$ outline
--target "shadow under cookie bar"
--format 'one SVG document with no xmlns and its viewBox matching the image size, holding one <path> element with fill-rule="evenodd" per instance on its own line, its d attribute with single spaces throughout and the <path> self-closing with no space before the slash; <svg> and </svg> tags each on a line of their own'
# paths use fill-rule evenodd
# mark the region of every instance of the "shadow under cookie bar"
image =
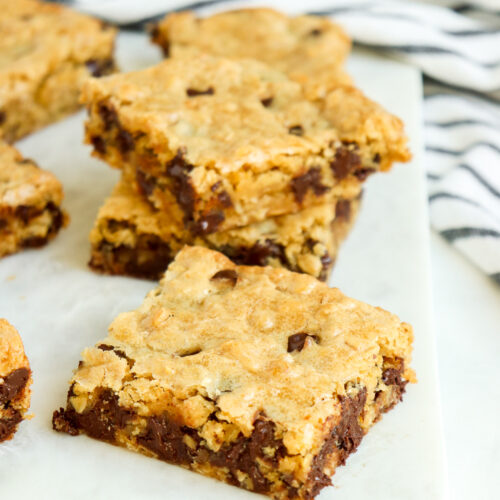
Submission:
<svg viewBox="0 0 500 500">
<path fill-rule="evenodd" d="M 120 315 L 110 326 L 109 337 L 86 350 L 70 385 L 66 407 L 53 413 L 53 429 L 73 435 L 83 434 L 127 448 L 276 499 L 311 499 L 330 483 L 334 472 L 359 445 L 364 435 L 383 413 L 401 401 L 407 382 L 415 380 L 410 364 L 412 336 L 411 327 L 387 312 L 347 298 L 310 277 L 277 269 L 236 266 L 218 253 L 198 247 L 188 247 L 178 254 L 159 285 L 136 311 Z"/>
<path fill-rule="evenodd" d="M 22 345 L 21 339 L 15 330 L 6 320 L 0 319 L 0 356 L 3 360 L 0 364 L 0 442 L 8 440 L 12 438 L 29 407 L 30 403 L 30 398 L 31 370 Z"/>
<path fill-rule="evenodd" d="M 13 142 L 42 127 L 58 120 L 80 109 L 79 96 L 83 81 L 89 77 L 106 75 L 115 71 L 113 52 L 115 29 L 99 21 L 61 6 L 30 0 L 16 0 L 2 16 L 2 23 L 8 24 L 10 29 L 5 35 L 0 52 L 0 58 L 8 61 L 0 71 L 0 91 L 4 96 L 0 105 L 0 137 L 9 142 Z M 30 33 L 31 38 L 25 34 Z"/>
<path fill-rule="evenodd" d="M 320 101 L 308 100 L 297 83 L 259 62 L 227 60 L 205 55 L 194 55 L 191 59 L 173 58 L 145 70 L 86 82 L 83 91 L 83 101 L 88 105 L 89 117 L 86 126 L 86 141 L 93 145 L 95 156 L 135 177 L 145 195 L 161 211 L 175 203 L 181 213 L 185 228 L 195 236 L 244 226 L 276 216 L 291 213 L 340 198 L 352 198 L 360 189 L 361 183 L 373 172 L 389 169 L 394 161 L 405 161 L 409 159 L 402 123 L 353 88 L 337 87 Z M 177 84 L 179 74 L 183 75 L 183 81 Z"/>
<path fill-rule="evenodd" d="M 312 207 L 296 214 L 282 216 L 244 227 L 193 238 L 189 232 L 183 231 L 167 213 L 155 210 L 130 187 L 122 181 L 116 188 L 99 212 L 91 237 L 92 246 L 89 266 L 97 271 L 109 274 L 129 275 L 135 277 L 158 280 L 177 253 L 186 244 L 196 244 L 220 251 L 238 264 L 281 267 L 294 271 L 306 273 L 323 280 L 327 279 L 334 263 L 340 246 L 354 223 L 360 202 L 359 197 L 352 200 L 339 200 L 334 204 Z"/>
</svg>

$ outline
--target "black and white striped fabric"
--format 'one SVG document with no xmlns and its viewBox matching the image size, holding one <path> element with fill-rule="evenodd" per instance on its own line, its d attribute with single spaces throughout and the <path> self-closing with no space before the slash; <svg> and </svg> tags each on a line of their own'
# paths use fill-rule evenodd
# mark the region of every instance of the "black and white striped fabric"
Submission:
<svg viewBox="0 0 500 500">
<path fill-rule="evenodd" d="M 470 258 L 476 265 L 500 284 L 500 0 L 424 0 L 420 1 L 390 0 L 333 0 L 304 2 L 295 0 L 247 2 L 231 0 L 202 0 L 192 3 L 164 0 L 141 2 L 134 0 L 80 0 L 72 3 L 77 7 L 127 27 L 140 27 L 143 21 L 149 21 L 167 12 L 190 8 L 207 15 L 223 9 L 265 4 L 291 13 L 308 12 L 332 17 L 343 26 L 357 44 L 379 50 L 398 59 L 419 67 L 426 77 L 424 111 L 425 122 L 426 166 L 428 175 L 430 214 L 432 226 L 454 246 Z"/>
</svg>

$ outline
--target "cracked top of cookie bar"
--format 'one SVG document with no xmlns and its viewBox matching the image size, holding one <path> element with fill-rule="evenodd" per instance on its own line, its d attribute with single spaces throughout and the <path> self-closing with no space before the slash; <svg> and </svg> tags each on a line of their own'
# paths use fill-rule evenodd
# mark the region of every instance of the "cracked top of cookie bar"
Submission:
<svg viewBox="0 0 500 500">
<path fill-rule="evenodd" d="M 25 354 L 23 344 L 21 338 L 16 330 L 9 322 L 2 318 L 0 318 L 0 379 L 4 376 L 19 368 L 29 366 L 27 358 Z"/>
<path fill-rule="evenodd" d="M 109 57 L 116 31 L 115 29 L 105 25 L 100 21 L 62 6 L 34 0 L 0 0 L 0 109 L 3 101 L 22 94 L 28 87 L 38 85 L 44 76 L 58 71 L 61 63 L 66 62 L 75 64 L 90 63 L 98 57 Z"/>
<path fill-rule="evenodd" d="M 346 143 L 356 143 L 362 147 L 359 154 L 370 162 L 375 158 L 381 169 L 388 169 L 392 162 L 409 158 L 402 122 L 354 88 L 340 86 L 319 102 L 306 99 L 299 84 L 288 79 L 283 73 L 255 60 L 231 60 L 198 53 L 188 58 L 168 59 L 157 65 L 140 71 L 87 80 L 82 91 L 83 101 L 96 106 L 91 113 L 98 115 L 103 106 L 109 112 L 110 107 L 116 111 L 121 126 L 143 147 L 151 150 L 166 162 L 181 151 L 185 162 L 201 169 L 190 172 L 196 184 L 203 184 L 208 171 L 212 169 L 223 175 L 249 170 L 258 173 L 278 168 L 283 172 L 294 173 L 302 169 L 306 161 L 313 162 L 315 158 L 333 159 L 336 149 Z M 344 96 L 349 102 L 348 107 L 343 101 Z"/>
<path fill-rule="evenodd" d="M 93 391 L 109 388 L 118 395 L 120 406 L 132 408 L 140 415 L 149 416 L 170 412 L 191 428 L 201 426 L 213 411 L 217 411 L 218 419 L 238 426 L 245 435 L 250 434 L 256 414 L 261 412 L 285 429 L 284 442 L 290 454 L 311 448 L 321 434 L 326 419 L 341 412 L 338 396 L 349 394 L 349 388 L 360 384 L 373 389 L 379 379 L 384 356 L 403 358 L 407 363 L 404 376 L 413 379 L 409 364 L 412 336 L 411 327 L 386 311 L 349 298 L 309 276 L 274 268 L 237 266 L 220 253 L 199 247 L 185 247 L 169 267 L 158 287 L 149 293 L 138 310 L 120 314 L 109 327 L 109 337 L 83 352 L 83 360 L 73 378 L 71 403 L 77 412 L 83 411 L 91 401 Z"/>
<path fill-rule="evenodd" d="M 57 205 L 61 203 L 63 196 L 62 185 L 53 174 L 39 168 L 32 160 L 23 158 L 19 151 L 13 147 L 1 141 L 0 142 L 0 210 L 5 209 L 23 206 L 30 206 L 38 207 L 45 206 L 50 200 Z"/>
<path fill-rule="evenodd" d="M 350 40 L 341 27 L 324 17 L 305 15 L 290 17 L 272 9 L 261 8 L 226 11 L 206 18 L 199 18 L 192 12 L 171 13 L 157 24 L 152 34 L 154 41 L 162 46 L 166 55 L 174 57 L 190 55 L 194 50 L 225 57 L 250 58 L 260 60 L 285 73 L 292 79 L 306 85 L 318 94 L 322 94 L 331 84 L 348 84 L 351 80 L 341 67 L 351 48 Z"/>
</svg>

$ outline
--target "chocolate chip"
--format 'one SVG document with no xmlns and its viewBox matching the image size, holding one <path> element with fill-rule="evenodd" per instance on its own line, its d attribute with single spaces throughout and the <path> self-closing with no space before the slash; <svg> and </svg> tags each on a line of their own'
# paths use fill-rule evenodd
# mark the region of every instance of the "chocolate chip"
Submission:
<svg viewBox="0 0 500 500">
<path fill-rule="evenodd" d="M 232 284 L 233 288 L 236 284 L 238 279 L 238 275 L 236 271 L 232 269 L 225 269 L 227 270 L 223 270 L 219 271 L 213 275 L 210 279 L 211 281 L 215 281 L 219 280 L 226 281 Z"/>
<path fill-rule="evenodd" d="M 29 237 L 21 241 L 21 247 L 26 248 L 38 248 L 44 246 L 48 241 L 48 237 L 35 236 L 33 237 Z"/>
<path fill-rule="evenodd" d="M 174 158 L 166 165 L 166 173 L 172 180 L 173 188 L 177 201 L 189 219 L 192 217 L 195 201 L 195 192 L 191 184 L 190 178 L 187 174 L 194 168 L 184 160 L 182 151 L 179 150 Z"/>
<path fill-rule="evenodd" d="M 301 125 L 297 125 L 289 128 L 288 131 L 290 134 L 298 136 L 302 136 L 304 132 L 303 128 Z"/>
<path fill-rule="evenodd" d="M 213 95 L 214 91 L 213 87 L 209 87 L 205 90 L 200 90 L 189 88 L 186 91 L 188 97 L 193 97 L 203 95 Z"/>
<path fill-rule="evenodd" d="M 98 345 L 98 348 L 104 351 L 111 351 L 115 348 L 113 346 L 105 344 L 102 344 Z"/>
<path fill-rule="evenodd" d="M 320 196 L 327 192 L 329 188 L 321 183 L 322 178 L 321 175 L 321 169 L 318 167 L 313 167 L 307 172 L 300 176 L 293 178 L 291 182 L 291 187 L 297 202 L 301 204 L 310 188 L 316 196 Z"/>
<path fill-rule="evenodd" d="M 106 148 L 106 143 L 101 137 L 97 136 L 90 136 L 90 141 L 93 147 L 96 152 L 102 155 L 106 153 L 107 146 Z"/>
<path fill-rule="evenodd" d="M 361 160 L 358 154 L 351 150 L 346 147 L 341 147 L 336 151 L 334 159 L 330 164 L 330 166 L 336 178 L 340 180 L 348 176 L 353 171 L 361 166 Z"/>
<path fill-rule="evenodd" d="M 84 63 L 92 76 L 97 77 L 103 76 L 112 73 L 115 67 L 113 59 L 109 58 L 104 59 L 90 59 Z"/>
<path fill-rule="evenodd" d="M 104 130 L 107 131 L 111 130 L 114 126 L 119 126 L 119 122 L 117 114 L 115 110 L 111 107 L 106 104 L 100 104 L 98 108 L 98 112 L 104 124 Z"/>
<path fill-rule="evenodd" d="M 139 189 L 140 193 L 146 196 L 150 196 L 156 187 L 156 183 L 153 177 L 147 174 L 138 168 L 136 171 L 136 179 Z"/>
<path fill-rule="evenodd" d="M 217 196 L 217 198 L 222 206 L 226 208 L 232 207 L 233 205 L 231 198 L 228 193 L 225 190 L 220 192 Z"/>
<path fill-rule="evenodd" d="M 20 368 L 13 371 L 3 378 L 3 383 L 0 384 L 0 404 L 5 404 L 14 399 L 24 388 L 30 376 L 30 370 L 26 368 Z"/>
<path fill-rule="evenodd" d="M 122 154 L 126 154 L 134 149 L 135 143 L 133 137 L 127 130 L 120 128 L 117 133 L 116 138 L 116 142 L 118 148 Z"/>
<path fill-rule="evenodd" d="M 217 211 L 213 211 L 203 216 L 200 219 L 192 224 L 192 232 L 197 235 L 209 234 L 217 231 L 220 225 L 224 222 L 225 218 L 223 212 Z"/>
<path fill-rule="evenodd" d="M 261 98 L 261 102 L 263 106 L 267 108 L 271 106 L 273 102 L 274 97 L 270 97 L 262 99 Z"/>
<path fill-rule="evenodd" d="M 381 159 L 381 155 L 378 153 L 376 153 L 373 157 L 373 162 L 378 163 L 380 163 Z"/>
<path fill-rule="evenodd" d="M 325 253 L 320 259 L 320 261 L 322 265 L 322 271 L 327 271 L 329 267 L 333 264 L 333 260 L 332 259 L 328 253 Z M 324 280 L 326 278 L 326 274 L 323 278 L 321 274 L 320 279 L 320 280 Z"/>
<path fill-rule="evenodd" d="M 109 219 L 107 222 L 107 228 L 109 232 L 114 233 L 118 232 L 119 231 L 128 229 L 131 227 L 127 221 L 122 221 L 114 219 Z"/>
<path fill-rule="evenodd" d="M 222 187 L 222 181 L 220 180 L 216 182 L 210 188 L 212 192 L 216 192 L 219 188 L 221 185 Z"/>
<path fill-rule="evenodd" d="M 319 343 L 319 336 L 303 333 L 298 333 L 292 335 L 288 337 L 287 352 L 301 351 L 303 348 L 308 337 L 312 338 L 316 343 Z"/>
<path fill-rule="evenodd" d="M 32 219 L 42 214 L 44 209 L 40 209 L 32 206 L 19 205 L 21 206 L 16 207 L 15 212 L 15 216 L 21 219 L 26 226 L 30 221 Z"/>
<path fill-rule="evenodd" d="M 284 248 L 282 245 L 276 243 L 269 239 L 257 242 L 251 247 L 232 247 L 227 245 L 220 248 L 220 251 L 229 257 L 234 262 L 241 265 L 251 265 L 264 266 L 269 263 L 269 259 L 274 258 L 279 260 L 282 264 L 286 264 L 287 261 Z"/>
<path fill-rule="evenodd" d="M 338 219 L 340 218 L 345 220 L 348 221 L 350 220 L 351 206 L 351 202 L 348 200 L 342 200 L 342 199 L 337 201 L 335 211 L 335 218 Z"/>
<path fill-rule="evenodd" d="M 0 230 L 4 229 L 8 225 L 8 221 L 5 219 L 0 219 Z"/>
<path fill-rule="evenodd" d="M 375 172 L 375 168 L 361 168 L 363 169 L 359 169 L 354 172 L 354 176 L 361 182 L 366 180 L 367 177 Z"/>
<path fill-rule="evenodd" d="M 0 418 L 0 442 L 9 439 L 13 435 L 16 430 L 17 426 L 22 420 L 22 416 L 20 412 L 11 408 L 9 408 L 6 413 L 7 413 L 7 417 Z"/>
<path fill-rule="evenodd" d="M 308 33 L 308 36 L 317 37 L 321 35 L 323 30 L 316 28 L 312 30 Z"/>
<path fill-rule="evenodd" d="M 2 125 L 6 120 L 7 116 L 5 112 L 0 110 L 0 125 Z"/>
</svg>

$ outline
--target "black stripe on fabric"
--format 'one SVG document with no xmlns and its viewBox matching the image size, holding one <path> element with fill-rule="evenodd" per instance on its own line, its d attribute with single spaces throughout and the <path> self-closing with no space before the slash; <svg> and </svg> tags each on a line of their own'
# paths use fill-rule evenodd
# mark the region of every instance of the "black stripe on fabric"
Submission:
<svg viewBox="0 0 500 500">
<path fill-rule="evenodd" d="M 364 4 L 351 7 L 344 7 L 332 8 L 327 10 L 311 11 L 306 14 L 310 15 L 325 16 L 332 16 L 351 13 L 356 13 L 367 14 L 367 10 L 375 6 L 372 4 Z M 434 25 L 430 25 L 432 29 L 438 32 L 456 37 L 485 36 L 500 33 L 500 29 L 494 28 L 490 28 L 474 30 L 445 30 Z M 407 21 L 412 23 L 422 25 L 422 20 L 405 14 L 386 12 L 378 12 L 370 11 L 367 16 L 374 18 L 390 19 Z"/>
<path fill-rule="evenodd" d="M 466 164 L 459 164 L 457 167 L 467 171 L 479 181 L 489 192 L 495 196 L 500 198 L 500 192 L 496 189 L 485 179 L 470 166 Z"/>
<path fill-rule="evenodd" d="M 397 45 L 379 44 L 369 43 L 371 44 L 356 42 L 357 45 L 367 48 L 374 48 L 383 50 L 400 52 L 408 54 L 423 55 L 450 55 L 464 60 L 474 65 L 488 69 L 492 69 L 500 67 L 500 61 L 490 62 L 483 62 L 472 59 L 463 54 L 453 50 L 435 46 L 425 45 Z"/>
<path fill-rule="evenodd" d="M 457 120 L 452 120 L 444 122 L 430 121 L 425 121 L 425 126 L 428 126 L 442 128 L 450 128 L 462 126 L 484 126 L 496 129 L 497 131 L 500 127 L 500 123 L 499 125 L 495 125 L 486 121 L 471 119 L 459 119 Z"/>
<path fill-rule="evenodd" d="M 438 83 L 443 90 L 430 92 L 424 88 L 424 99 L 425 101 L 436 98 L 453 98 L 460 99 L 471 102 L 475 104 L 480 103 L 483 105 L 482 109 L 496 118 L 499 116 L 485 105 L 487 102 L 499 106 L 500 104 L 500 96 L 496 97 L 491 94 L 496 92 L 500 92 L 500 87 L 491 91 L 492 93 L 482 93 L 478 91 L 465 87 L 450 84 L 435 80 L 425 75 L 424 82 Z M 446 92 L 449 88 L 450 92 Z"/>
<path fill-rule="evenodd" d="M 465 154 L 476 148 L 480 147 L 484 147 L 488 148 L 497 153 L 500 154 L 500 148 L 494 144 L 489 143 L 484 141 L 480 141 L 471 144 L 468 146 L 461 150 L 453 150 L 436 146 L 429 145 L 424 148 L 428 151 L 441 154 L 445 154 L 453 156 L 460 156 Z"/>
<path fill-rule="evenodd" d="M 495 281 L 496 283 L 500 285 L 500 272 L 496 273 L 494 273 L 489 275 L 489 277 Z"/>
<path fill-rule="evenodd" d="M 458 4 L 454 6 L 447 6 L 457 13 L 468 13 L 473 12 L 486 13 L 500 16 L 500 11 L 491 9 L 481 6 L 468 3 L 461 3 L 463 4 Z"/>
<path fill-rule="evenodd" d="M 470 227 L 462 227 L 458 228 L 447 229 L 439 232 L 448 242 L 452 243 L 459 239 L 467 238 L 472 237 L 487 237 L 500 238 L 500 232 L 493 229 L 488 228 Z"/>
<path fill-rule="evenodd" d="M 442 177 L 440 175 L 431 173 L 427 173 L 426 175 L 428 180 L 437 181 L 441 180 Z"/>
<path fill-rule="evenodd" d="M 438 192 L 430 195 L 428 199 L 430 203 L 434 202 L 436 200 L 446 199 L 450 199 L 460 201 L 471 205 L 480 208 L 484 208 L 475 201 L 465 197 L 451 193 L 445 192 Z"/>
</svg>

